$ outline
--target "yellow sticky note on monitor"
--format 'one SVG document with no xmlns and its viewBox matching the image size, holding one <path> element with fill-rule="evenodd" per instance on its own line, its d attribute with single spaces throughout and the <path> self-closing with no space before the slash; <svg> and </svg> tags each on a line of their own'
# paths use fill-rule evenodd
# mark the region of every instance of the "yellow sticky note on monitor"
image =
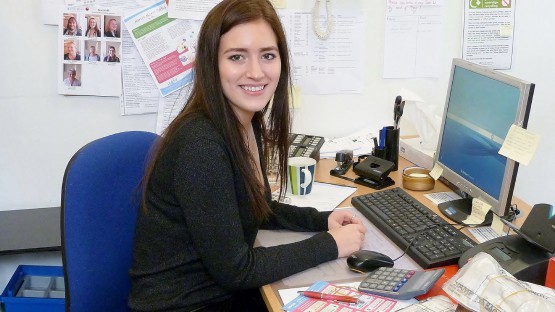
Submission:
<svg viewBox="0 0 555 312">
<path fill-rule="evenodd" d="M 499 154 L 518 162 L 524 165 L 528 165 L 536 151 L 540 139 L 539 135 L 532 133 L 527 130 L 515 125 L 512 125 L 509 130 L 507 135 L 499 152 Z"/>
</svg>

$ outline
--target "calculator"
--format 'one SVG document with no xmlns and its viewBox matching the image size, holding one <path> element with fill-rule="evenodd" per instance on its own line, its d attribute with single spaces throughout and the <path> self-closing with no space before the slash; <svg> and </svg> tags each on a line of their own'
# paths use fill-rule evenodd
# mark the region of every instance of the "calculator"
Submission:
<svg viewBox="0 0 555 312">
<path fill-rule="evenodd" d="M 320 149 L 324 143 L 325 140 L 324 137 L 311 135 L 289 133 L 289 145 L 290 143 L 289 152 L 289 157 L 301 157 L 301 156 L 314 158 L 315 160 L 319 161 L 320 157 Z"/>
<path fill-rule="evenodd" d="M 414 270 L 400 269 L 389 267 L 381 267 L 371 272 L 358 286 L 359 291 L 401 300 L 409 299 L 427 293 L 436 282 L 445 272 L 445 268 L 430 270 Z"/>
</svg>

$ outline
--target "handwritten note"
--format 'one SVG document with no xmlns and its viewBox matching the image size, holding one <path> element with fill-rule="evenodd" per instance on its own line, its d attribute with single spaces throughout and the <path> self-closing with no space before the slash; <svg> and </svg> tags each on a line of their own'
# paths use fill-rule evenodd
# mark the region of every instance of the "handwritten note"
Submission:
<svg viewBox="0 0 555 312">
<path fill-rule="evenodd" d="M 436 163 L 433 168 L 429 174 L 434 180 L 438 180 L 440 178 L 443 171 L 443 169 L 440 165 Z"/>
<path fill-rule="evenodd" d="M 478 198 L 473 198 L 472 203 L 472 210 L 471 215 L 469 215 L 464 221 L 463 219 L 463 223 L 468 224 L 480 224 L 484 222 L 486 215 L 491 208 L 491 205 L 483 201 Z"/>
<path fill-rule="evenodd" d="M 515 125 L 512 125 L 508 132 L 508 133 L 498 154 L 500 154 L 518 162 L 524 165 L 528 165 L 532 158 L 537 148 L 540 139 L 539 135 L 532 133 L 527 130 Z"/>
</svg>

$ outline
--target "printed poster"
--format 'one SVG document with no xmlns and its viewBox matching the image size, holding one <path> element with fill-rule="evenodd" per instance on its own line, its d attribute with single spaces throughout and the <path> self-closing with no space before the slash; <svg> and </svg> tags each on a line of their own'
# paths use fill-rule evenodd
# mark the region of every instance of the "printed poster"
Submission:
<svg viewBox="0 0 555 312">
<path fill-rule="evenodd" d="M 139 10 L 124 18 L 124 22 L 152 77 L 162 96 L 166 96 L 190 83 L 193 79 L 193 65 L 196 53 L 197 38 L 202 21 L 169 18 L 165 1 L 161 1 L 148 7 Z"/>
<path fill-rule="evenodd" d="M 59 40 L 57 57 L 59 66 L 58 75 L 58 94 L 75 95 L 120 96 L 122 91 L 121 75 L 122 41 L 121 34 L 122 18 L 120 10 L 105 8 L 91 8 L 80 6 L 82 7 L 67 7 L 62 9 L 59 18 Z"/>
</svg>

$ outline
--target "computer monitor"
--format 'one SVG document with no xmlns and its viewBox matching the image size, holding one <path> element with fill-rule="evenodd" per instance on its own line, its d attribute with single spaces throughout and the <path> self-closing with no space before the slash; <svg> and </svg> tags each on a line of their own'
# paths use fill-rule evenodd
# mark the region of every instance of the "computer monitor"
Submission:
<svg viewBox="0 0 555 312">
<path fill-rule="evenodd" d="M 498 153 L 511 125 L 515 125 L 526 128 L 534 89 L 534 84 L 474 63 L 458 59 L 453 59 L 438 146 L 434 160 L 443 170 L 440 178 L 454 189 L 458 190 L 463 199 L 440 204 L 438 209 L 450 219 L 459 223 L 466 219 L 471 212 L 473 198 L 478 198 L 492 206 L 491 211 L 499 216 L 508 215 L 518 168 L 518 163 Z M 492 216 L 489 212 L 484 224 L 491 223 Z"/>
</svg>

